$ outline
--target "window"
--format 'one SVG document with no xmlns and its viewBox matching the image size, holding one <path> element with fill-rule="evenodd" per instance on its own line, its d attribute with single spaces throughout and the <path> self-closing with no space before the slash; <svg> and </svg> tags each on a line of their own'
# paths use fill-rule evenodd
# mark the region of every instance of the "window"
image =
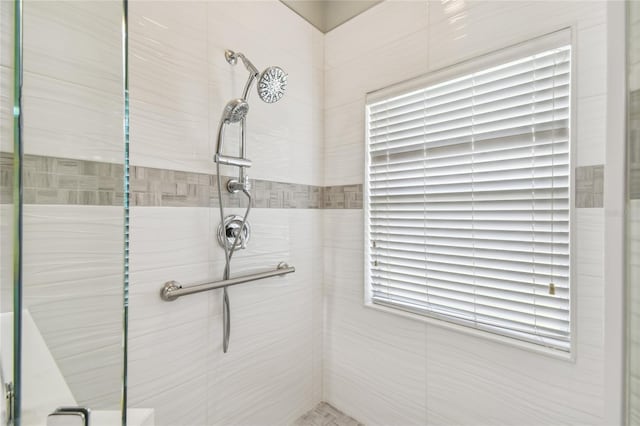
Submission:
<svg viewBox="0 0 640 426">
<path fill-rule="evenodd" d="M 570 119 L 571 49 L 564 34 L 545 43 L 537 42 L 511 49 L 508 61 L 504 51 L 479 65 L 467 63 L 442 72 L 368 95 L 367 104 L 367 161 L 365 202 L 366 252 L 366 303 L 410 312 L 569 352 L 571 336 L 570 311 Z"/>
</svg>

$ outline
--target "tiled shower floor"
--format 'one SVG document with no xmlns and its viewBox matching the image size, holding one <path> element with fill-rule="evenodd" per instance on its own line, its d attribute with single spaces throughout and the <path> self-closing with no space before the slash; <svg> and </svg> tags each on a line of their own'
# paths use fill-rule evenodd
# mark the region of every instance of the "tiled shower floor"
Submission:
<svg viewBox="0 0 640 426">
<path fill-rule="evenodd" d="M 299 418 L 294 424 L 294 426 L 364 426 L 363 424 L 341 412 L 325 402 L 320 402 L 316 407 Z"/>
</svg>

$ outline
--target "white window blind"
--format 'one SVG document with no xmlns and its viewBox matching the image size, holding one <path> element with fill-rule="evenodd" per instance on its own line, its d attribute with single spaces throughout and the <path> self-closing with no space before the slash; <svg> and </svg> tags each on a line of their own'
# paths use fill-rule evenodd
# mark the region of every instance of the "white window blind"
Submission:
<svg viewBox="0 0 640 426">
<path fill-rule="evenodd" d="M 444 320 L 565 351 L 570 351 L 570 94 L 571 48 L 566 45 L 424 87 L 367 102 L 367 145 L 366 208 L 367 246 L 366 273 L 367 302 Z"/>
</svg>

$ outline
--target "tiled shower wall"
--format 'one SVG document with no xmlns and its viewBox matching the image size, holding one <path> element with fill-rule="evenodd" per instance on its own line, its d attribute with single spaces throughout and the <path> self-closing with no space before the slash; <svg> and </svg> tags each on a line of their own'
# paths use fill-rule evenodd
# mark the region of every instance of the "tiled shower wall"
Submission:
<svg viewBox="0 0 640 426">
<path fill-rule="evenodd" d="M 367 424 L 556 423 L 603 423 L 603 235 L 602 182 L 606 88 L 604 83 L 605 29 L 604 3 L 472 2 L 385 2 L 324 36 L 278 2 L 170 2 L 130 1 L 130 38 L 132 174 L 129 406 L 156 408 L 156 424 L 287 424 L 324 399 Z M 578 337 L 576 362 L 563 361 L 363 308 L 362 202 L 364 93 L 407 78 L 573 24 L 577 51 L 576 194 L 576 268 Z M 25 8 L 26 61 L 25 148 L 29 158 L 49 161 L 56 188 L 78 203 L 60 202 L 61 192 L 52 193 L 52 178 L 32 176 L 34 203 L 26 207 L 27 267 L 34 287 L 27 292 L 27 303 L 79 402 L 94 407 L 117 407 L 119 395 L 119 323 L 122 256 L 122 214 L 116 189 L 110 199 L 96 171 L 107 162 L 112 173 L 122 161 L 119 10 L 108 2 L 28 2 Z M 211 193 L 215 186 L 212 158 L 219 115 L 226 101 L 239 95 L 247 75 L 241 64 L 232 67 L 223 60 L 225 47 L 244 52 L 260 68 L 278 64 L 291 74 L 286 98 L 274 105 L 262 104 L 253 93 L 250 100 L 248 154 L 255 165 L 248 171 L 260 195 L 250 216 L 254 233 L 248 249 L 234 256 L 234 274 L 269 269 L 282 260 L 296 266 L 295 275 L 231 288 L 232 329 L 230 353 L 221 354 L 221 294 L 214 291 L 162 303 L 157 291 L 167 279 L 188 283 L 222 276 L 223 255 L 214 238 L 219 219 Z M 82 173 L 74 175 L 58 162 L 83 160 Z M 10 69 L 3 49 L 2 84 Z M 65 176 L 72 187 L 60 188 L 58 177 Z M 77 333 L 80 324 L 96 324 L 84 333 Z M 532 17 L 538 16 L 538 28 L 530 33 Z"/>
<path fill-rule="evenodd" d="M 261 2 L 129 2 L 129 38 L 131 121 L 131 224 L 129 322 L 128 407 L 155 408 L 156 425 L 253 424 L 290 423 L 317 404 L 321 399 L 322 275 L 322 208 L 326 195 L 328 207 L 361 206 L 361 187 L 322 188 L 323 124 L 323 35 L 277 1 Z M 122 180 L 123 142 L 121 28 L 121 2 L 34 1 L 25 3 L 24 143 L 25 147 L 25 301 L 78 403 L 95 408 L 118 409 L 120 400 L 123 239 Z M 282 260 L 296 267 L 295 274 L 231 288 L 231 347 L 226 355 L 221 350 L 221 292 L 202 293 L 170 303 L 159 300 L 159 289 L 166 280 L 177 280 L 186 285 L 199 280 L 220 280 L 224 255 L 214 236 L 219 222 L 213 157 L 218 120 L 226 101 L 239 96 L 248 74 L 242 63 L 234 67 L 224 61 L 225 47 L 243 52 L 261 69 L 271 65 L 282 66 L 291 76 L 285 99 L 271 106 L 261 102 L 254 91 L 250 96 L 248 155 L 254 166 L 249 170 L 256 196 L 250 218 L 253 234 L 248 248 L 234 255 L 233 276 L 273 268 Z M 13 15 L 2 1 L 2 130 L 10 129 L 11 110 L 6 99 L 12 80 L 4 22 Z M 10 194 L 10 139 L 3 134 L 2 200 Z M 239 214 L 243 200 L 229 196 L 227 214 Z M 238 149 L 233 128 L 227 133 L 228 154 Z M 2 249 L 3 265 L 10 263 L 10 250 Z M 236 170 L 223 167 L 221 173 L 230 177 Z M 10 204 L 2 204 L 3 216 L 10 213 Z"/>
<path fill-rule="evenodd" d="M 461 424 L 605 424 L 604 300 L 605 296 L 603 239 L 604 221 L 602 178 L 605 165 L 606 73 L 606 3 L 600 2 L 472 2 L 455 0 L 439 2 L 384 2 L 325 35 L 325 185 L 362 183 L 364 150 L 364 101 L 367 92 L 565 27 L 572 27 L 575 53 L 576 119 L 571 126 L 575 136 L 576 171 L 574 233 L 576 258 L 573 269 L 577 331 L 574 361 L 564 361 L 515 347 L 363 307 L 363 212 L 351 210 L 325 210 L 324 238 L 326 319 L 324 340 L 323 399 L 368 425 Z"/>
<path fill-rule="evenodd" d="M 131 155 L 134 193 L 131 220 L 131 283 L 129 337 L 129 407 L 154 407 L 156 425 L 288 424 L 313 407 L 321 399 L 322 259 L 322 212 L 319 208 L 322 179 L 322 153 L 323 35 L 278 1 L 224 2 L 132 1 L 130 7 Z M 243 52 L 260 69 L 277 64 L 290 74 L 286 95 L 280 102 L 269 105 L 261 102 L 253 90 L 249 98 L 247 155 L 254 163 L 247 173 L 254 180 L 255 203 L 250 215 L 252 235 L 248 248 L 233 255 L 232 276 L 272 269 L 282 260 L 296 267 L 296 273 L 230 288 L 231 336 L 229 352 L 222 354 L 221 290 L 184 297 L 168 304 L 157 296 L 163 282 L 174 279 L 186 285 L 203 280 L 221 280 L 224 265 L 223 252 L 215 237 L 219 219 L 213 158 L 220 115 L 226 102 L 241 95 L 248 73 L 241 63 L 233 67 L 224 60 L 224 48 Z M 225 152 L 237 154 L 237 129 L 229 128 Z M 237 172 L 224 166 L 220 172 L 229 177 Z M 229 207 L 225 214 L 239 214 L 243 210 Z M 229 205 L 243 205 L 244 201 L 234 198 Z"/>
</svg>

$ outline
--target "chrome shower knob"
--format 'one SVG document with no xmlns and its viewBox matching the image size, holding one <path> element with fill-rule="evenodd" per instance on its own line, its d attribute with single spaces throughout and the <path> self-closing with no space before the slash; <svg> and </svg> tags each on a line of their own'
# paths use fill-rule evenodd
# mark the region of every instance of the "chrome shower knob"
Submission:
<svg viewBox="0 0 640 426">
<path fill-rule="evenodd" d="M 251 233 L 250 223 L 245 222 L 243 227 L 243 217 L 238 215 L 230 215 L 225 217 L 223 222 L 219 225 L 217 234 L 219 243 L 222 247 L 226 247 L 231 250 L 235 243 L 236 247 L 244 249 L 250 239 Z"/>
</svg>

